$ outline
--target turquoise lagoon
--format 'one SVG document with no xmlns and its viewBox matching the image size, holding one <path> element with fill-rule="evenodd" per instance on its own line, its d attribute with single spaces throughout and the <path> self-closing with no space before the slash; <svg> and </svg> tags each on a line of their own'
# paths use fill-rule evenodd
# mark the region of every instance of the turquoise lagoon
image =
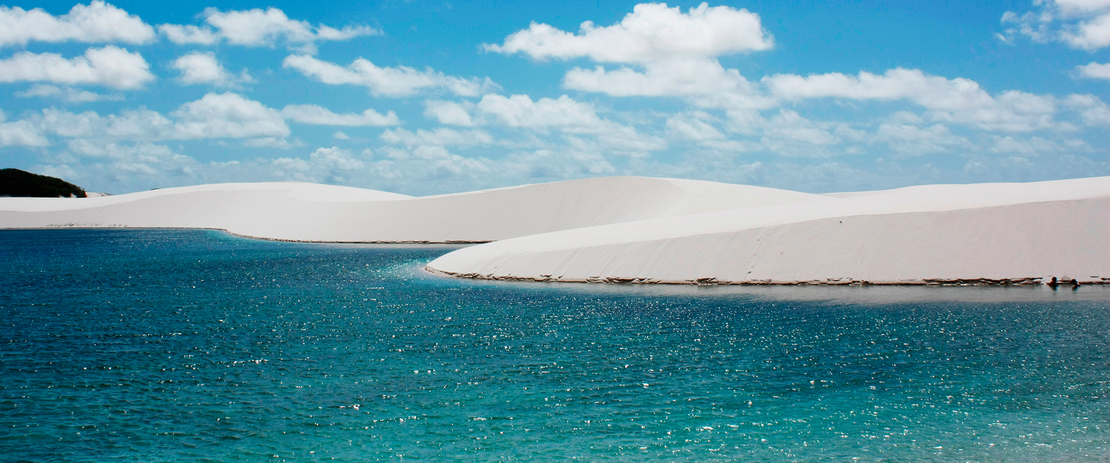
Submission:
<svg viewBox="0 0 1110 463">
<path fill-rule="evenodd" d="M 447 279 L 424 274 L 422 265 L 453 248 L 299 244 L 247 240 L 211 230 L 43 230 L 0 232 L 0 461 L 274 461 L 447 459 L 480 460 L 848 461 L 1094 461 L 1110 459 L 1110 292 L 1103 288 L 783 288 L 672 287 L 495 283 Z"/>
</svg>

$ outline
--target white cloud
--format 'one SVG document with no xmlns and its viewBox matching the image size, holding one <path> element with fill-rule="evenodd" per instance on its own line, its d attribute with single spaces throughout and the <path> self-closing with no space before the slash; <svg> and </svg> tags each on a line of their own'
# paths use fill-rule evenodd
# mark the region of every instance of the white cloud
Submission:
<svg viewBox="0 0 1110 463">
<path fill-rule="evenodd" d="M 309 23 L 305 21 L 298 21 L 289 19 L 282 10 L 272 7 L 265 10 L 257 9 L 222 12 L 213 8 L 206 9 L 204 14 L 206 22 L 212 26 L 231 44 L 251 46 L 258 46 L 271 44 L 278 40 L 283 39 L 291 43 L 307 43 L 313 41 L 316 37 Z"/>
<path fill-rule="evenodd" d="M 596 127 L 602 124 L 602 120 L 598 117 L 592 105 L 576 101 L 564 95 L 557 99 L 544 98 L 534 101 L 527 95 L 514 95 L 507 97 L 495 94 L 486 94 L 477 105 L 477 110 L 486 115 L 492 116 L 498 124 L 513 127 Z"/>
<path fill-rule="evenodd" d="M 643 72 L 624 67 L 610 71 L 599 66 L 592 70 L 575 68 L 567 72 L 564 81 L 564 86 L 571 89 L 593 92 L 598 92 L 620 97 L 637 96 L 669 96 L 686 97 L 697 106 L 708 108 L 750 109 L 765 109 L 773 106 L 774 102 L 760 94 L 747 79 L 734 69 L 725 69 L 715 60 L 706 60 L 691 59 L 648 65 Z"/>
<path fill-rule="evenodd" d="M 404 97 L 413 95 L 423 90 L 447 90 L 459 96 L 477 96 L 496 86 L 489 79 L 481 80 L 474 78 L 468 79 L 452 76 L 447 76 L 430 68 L 420 71 L 406 66 L 390 67 L 380 67 L 361 57 L 345 67 L 306 55 L 290 55 L 283 62 L 283 67 L 294 69 L 323 83 L 334 85 L 358 85 L 367 87 L 373 95 L 384 97 Z"/>
<path fill-rule="evenodd" d="M 595 150 L 567 149 L 561 150 L 542 149 L 529 152 L 515 153 L 500 163 L 505 170 L 508 178 L 519 178 L 518 183 L 534 183 L 538 181 L 554 179 L 567 179 L 603 175 L 613 175 L 618 171 L 604 156 Z"/>
<path fill-rule="evenodd" d="M 444 124 L 460 126 L 473 126 L 474 122 L 471 117 L 467 109 L 468 104 L 448 101 L 434 100 L 427 100 L 425 103 L 425 116 L 436 119 L 439 123 Z M 468 105 L 473 107 L 473 104 Z"/>
<path fill-rule="evenodd" d="M 46 137 L 41 133 L 35 125 L 27 121 L 16 121 L 14 122 L 0 122 L 0 146 L 46 146 L 50 144 Z"/>
<path fill-rule="evenodd" d="M 1110 106 L 1097 97 L 1092 95 L 1080 95 L 1074 94 L 1069 96 L 1064 100 L 1064 104 L 1069 107 L 1078 112 L 1084 123 L 1090 126 L 1110 126 Z"/>
<path fill-rule="evenodd" d="M 582 134 L 589 135 L 595 138 L 600 146 L 605 148 L 606 152 L 617 155 L 633 157 L 645 157 L 652 151 L 665 150 L 668 146 L 667 142 L 661 137 L 641 133 L 634 127 L 615 123 L 610 121 L 598 127 L 576 127 L 564 129 L 564 132 L 571 134 Z"/>
<path fill-rule="evenodd" d="M 310 154 L 308 159 L 282 157 L 269 161 L 269 166 L 258 167 L 269 167 L 269 171 L 277 178 L 305 182 L 336 184 L 347 184 L 360 172 L 364 172 L 368 166 L 364 159 L 344 149 L 336 147 L 327 148 L 321 147 Z"/>
<path fill-rule="evenodd" d="M 1103 48 L 1110 45 L 1110 14 L 1104 14 L 1086 21 L 1083 21 L 1076 25 L 1073 30 L 1067 31 L 1063 34 L 1064 41 L 1074 47 L 1089 50 L 1095 50 Z"/>
<path fill-rule="evenodd" d="M 568 33 L 544 24 L 533 23 L 529 28 L 510 35 L 502 45 L 485 45 L 486 50 L 509 54 L 520 52 L 537 59 L 559 58 L 564 59 L 584 57 L 600 63 L 626 63 L 643 69 L 624 67 L 612 70 L 599 66 L 593 69 L 574 68 L 566 73 L 563 84 L 566 88 L 623 97 L 634 96 L 686 97 L 698 106 L 709 108 L 764 109 L 773 106 L 773 102 L 764 97 L 736 70 L 723 68 L 716 58 L 726 54 L 771 49 L 772 39 L 763 29 L 758 15 L 726 6 L 710 7 L 703 3 L 684 14 L 679 8 L 669 8 L 664 4 L 640 4 L 619 23 L 608 27 L 597 27 L 591 22 L 584 22 L 578 34 Z"/>
<path fill-rule="evenodd" d="M 107 116 L 103 121 L 106 128 L 82 135 L 88 137 L 102 137 L 106 135 L 113 138 L 135 140 L 156 140 L 186 138 L 193 137 L 180 137 L 178 128 L 172 120 L 157 112 L 144 108 L 130 110 L 124 110 L 120 114 Z"/>
<path fill-rule="evenodd" d="M 95 112 L 89 111 L 81 113 L 74 113 L 53 108 L 43 109 L 41 115 L 36 115 L 27 119 L 44 132 L 69 138 L 76 137 L 89 137 L 106 132 L 107 126 L 105 120 Z"/>
<path fill-rule="evenodd" d="M 310 155 L 310 160 L 317 164 L 325 167 L 331 170 L 354 170 L 364 168 L 363 162 L 348 151 L 337 147 L 330 148 L 319 148 Z"/>
<path fill-rule="evenodd" d="M 1077 13 L 1094 12 L 1110 9 L 1110 0 L 1054 0 L 1053 3 L 1066 13 L 1073 14 Z"/>
<path fill-rule="evenodd" d="M 535 101 L 527 95 L 510 95 L 487 94 L 476 104 L 467 102 L 427 101 L 425 114 L 442 122 L 463 126 L 496 126 L 523 129 L 527 129 L 522 140 L 504 140 L 499 143 L 505 146 L 547 148 L 559 144 L 545 138 L 554 130 L 563 133 L 565 143 L 588 145 L 590 149 L 605 149 L 607 153 L 637 157 L 645 155 L 649 151 L 665 149 L 667 145 L 665 140 L 657 136 L 643 134 L 634 127 L 601 118 L 592 104 L 577 101 L 565 95 L 555 98 L 541 98 Z M 582 140 L 581 135 L 589 136 L 593 141 Z"/>
<path fill-rule="evenodd" d="M 749 51 L 765 50 L 772 47 L 772 37 L 763 30 L 759 16 L 744 9 L 735 9 L 727 6 L 709 7 L 705 2 L 683 14 L 679 7 L 669 8 L 664 4 L 638 4 L 617 24 L 600 28 L 588 21 L 581 24 L 578 35 L 563 31 L 546 24 L 532 23 L 530 27 L 508 36 L 502 45 L 484 45 L 486 50 L 505 54 L 524 53 L 536 59 L 587 57 L 598 62 L 631 63 L 649 63 L 676 59 L 705 58 Z"/>
<path fill-rule="evenodd" d="M 599 117 L 593 105 L 576 101 L 564 95 L 557 99 L 543 98 L 534 101 L 527 95 L 513 95 L 509 97 L 493 94 L 486 94 L 476 106 L 481 122 L 510 127 L 534 129 L 543 132 L 549 129 L 557 129 L 567 134 L 592 136 L 600 146 L 609 149 L 611 153 L 633 156 L 643 156 L 648 151 L 660 150 L 666 148 L 666 142 L 661 138 L 640 133 L 635 128 Z"/>
<path fill-rule="evenodd" d="M 291 133 L 281 113 L 260 103 L 230 92 L 221 94 L 209 93 L 199 100 L 187 103 L 172 113 L 177 121 L 177 137 L 186 139 L 221 138 L 286 137 Z"/>
<path fill-rule="evenodd" d="M 258 138 L 251 138 L 247 139 L 242 142 L 243 146 L 259 148 L 269 148 L 287 150 L 303 145 L 304 144 L 298 141 L 291 142 L 287 139 L 282 137 L 262 137 Z"/>
<path fill-rule="evenodd" d="M 1015 36 L 1024 36 L 1041 43 L 1056 41 L 1065 43 L 1072 47 L 1092 51 L 1110 46 L 1110 3 L 1105 0 L 1058 0 L 1054 1 L 1034 1 L 1037 10 L 1020 14 L 1010 11 L 1003 14 L 1001 23 L 1014 25 L 997 36 L 1006 43 L 1013 43 Z"/>
<path fill-rule="evenodd" d="M 412 147 L 417 146 L 446 146 L 455 145 L 468 146 L 493 144 L 494 138 L 482 130 L 466 130 L 462 131 L 448 128 L 438 128 L 430 130 L 419 129 L 415 132 L 400 128 L 385 130 L 379 137 L 387 143 Z"/>
<path fill-rule="evenodd" d="M 694 111 L 669 117 L 665 124 L 670 135 L 682 139 L 698 142 L 707 142 L 721 140 L 727 138 L 722 132 L 712 125 L 714 118 L 707 113 L 700 111 Z"/>
<path fill-rule="evenodd" d="M 397 125 L 401 122 L 392 110 L 383 115 L 372 109 L 368 109 L 360 113 L 336 114 L 325 108 L 315 105 L 288 105 L 282 111 L 282 115 L 287 119 L 306 124 L 319 125 L 346 126 L 388 126 Z"/>
<path fill-rule="evenodd" d="M 122 89 L 135 89 L 154 79 L 148 64 L 138 52 L 134 53 L 111 45 L 100 48 L 90 48 L 81 56 L 67 59 L 58 54 L 21 52 L 5 59 L 0 59 L 0 82 L 48 82 L 66 85 L 99 85 Z"/>
<path fill-rule="evenodd" d="M 883 75 L 861 72 L 857 77 L 838 73 L 815 74 L 805 77 L 787 74 L 764 77 L 763 82 L 775 96 L 790 100 L 799 100 L 809 98 L 836 97 L 840 98 L 890 100 L 906 99 L 944 109 L 956 109 L 981 104 L 990 100 L 990 96 L 980 89 L 978 83 L 962 78 L 950 80 L 944 77 L 925 75 L 922 71 L 898 68 L 889 70 Z"/>
<path fill-rule="evenodd" d="M 964 138 L 953 135 L 947 127 L 940 124 L 936 124 L 928 127 L 920 127 L 908 124 L 884 123 L 879 128 L 872 140 L 888 144 L 894 151 L 905 154 L 916 155 L 946 152 L 952 147 L 963 146 L 969 146 L 970 142 Z"/>
<path fill-rule="evenodd" d="M 907 100 L 931 110 L 931 115 L 935 120 L 972 124 L 988 130 L 1022 131 L 1050 128 L 1055 124 L 1052 117 L 1056 110 L 1054 97 L 1008 90 L 997 97 L 992 97 L 975 82 L 964 78 L 951 79 L 924 74 L 921 70 L 898 69 L 889 70 L 883 75 L 861 72 L 857 77 L 838 73 L 816 74 L 805 77 L 794 75 L 777 75 L 765 77 L 763 82 L 774 96 L 788 100 L 830 97 L 863 100 Z"/>
<path fill-rule="evenodd" d="M 175 44 L 191 44 L 210 45 L 214 44 L 220 40 L 220 36 L 214 31 L 208 28 L 203 28 L 193 25 L 182 25 L 164 24 L 157 27 L 159 31 Z"/>
<path fill-rule="evenodd" d="M 363 36 L 380 35 L 382 31 L 366 26 L 348 26 L 338 29 L 323 25 L 314 27 L 306 21 L 292 20 L 282 10 L 272 7 L 265 10 L 257 9 L 223 12 L 213 8 L 206 9 L 203 14 L 207 26 L 162 24 L 158 28 L 171 41 L 178 44 L 188 44 L 193 43 L 209 45 L 222 39 L 231 44 L 246 46 L 273 46 L 280 43 L 292 49 L 307 53 L 315 53 L 317 41 L 341 41 Z"/>
<path fill-rule="evenodd" d="M 820 157 L 831 156 L 832 152 L 827 150 L 825 146 L 839 144 L 841 140 L 829 132 L 828 127 L 803 117 L 794 111 L 786 110 L 780 110 L 763 126 L 763 136 L 761 141 L 766 148 L 779 154 L 786 156 Z"/>
<path fill-rule="evenodd" d="M 238 76 L 228 73 L 211 52 L 194 52 L 179 57 L 172 63 L 171 67 L 180 71 L 180 81 L 185 85 L 204 84 L 225 87 L 232 87 L 241 84 L 254 82 L 253 78 L 244 69 Z"/>
<path fill-rule="evenodd" d="M 1110 80 L 1110 63 L 1100 63 L 1092 62 L 1086 65 L 1078 65 L 1075 69 L 1079 76 L 1084 78 L 1095 79 Z"/>
<path fill-rule="evenodd" d="M 1030 157 L 1048 153 L 1053 153 L 1069 151 L 1080 147 L 1074 146 L 1065 147 L 1054 141 L 1038 137 L 1032 137 L 1028 139 L 1018 139 L 1008 136 L 993 136 L 993 144 L 988 151 L 992 153 L 1001 153 L 1016 154 Z"/>
<path fill-rule="evenodd" d="M 1005 30 L 1004 34 L 998 34 L 997 37 L 1001 40 L 1006 43 L 1012 44 L 1017 35 L 1025 36 L 1038 43 L 1044 43 L 1050 41 L 1056 33 L 1051 27 L 1055 16 L 1050 12 L 1046 11 L 1036 12 L 1029 12 L 1019 15 L 1014 12 L 1007 11 L 1001 18 L 1001 24 L 1012 24 L 1016 26 Z"/>
<path fill-rule="evenodd" d="M 200 99 L 184 104 L 167 116 L 145 108 L 125 110 L 117 114 L 102 116 L 92 111 L 76 113 L 50 108 L 43 110 L 41 114 L 27 119 L 43 132 L 67 138 L 144 141 L 234 138 L 257 139 L 246 143 L 258 146 L 287 147 L 291 145 L 283 139 L 291 133 L 280 111 L 267 107 L 260 103 L 230 92 L 221 94 L 209 93 Z"/>
<path fill-rule="evenodd" d="M 28 98 L 36 97 L 43 98 L 54 98 L 73 103 L 80 103 L 100 101 L 111 101 L 122 100 L 122 95 L 110 95 L 100 94 L 84 90 L 75 89 L 67 86 L 63 88 L 51 85 L 41 84 L 37 84 L 24 91 L 16 92 L 15 95 L 19 97 Z"/>
<path fill-rule="evenodd" d="M 75 139 L 68 142 L 68 147 L 72 152 L 85 156 L 104 158 L 124 159 L 129 161 L 152 160 L 174 155 L 173 151 L 166 146 L 149 143 L 126 144 L 114 143 L 101 144 L 88 139 Z"/>
<path fill-rule="evenodd" d="M 0 46 L 13 45 L 26 45 L 29 41 L 56 42 L 73 41 L 91 43 L 121 42 L 135 44 L 147 43 L 153 40 L 155 36 L 153 28 L 145 23 L 138 17 L 103 1 L 94 1 L 87 5 L 77 4 L 67 14 L 56 17 L 38 7 L 28 11 L 18 7 L 0 6 Z"/>
<path fill-rule="evenodd" d="M 755 111 L 728 111 L 725 124 L 728 132 L 744 135 L 748 139 L 715 141 L 711 143 L 703 142 L 706 147 L 720 146 L 722 151 L 767 151 L 781 156 L 818 158 L 845 155 L 861 154 L 864 144 L 875 142 L 875 135 L 843 122 L 815 120 L 807 118 L 792 110 L 782 109 L 768 119 Z M 758 143 L 751 143 L 749 139 L 757 139 Z"/>
<path fill-rule="evenodd" d="M 66 151 L 54 158 L 52 163 L 37 168 L 48 175 L 55 173 L 64 173 L 66 178 L 79 183 L 89 189 L 119 193 L 145 190 L 151 188 L 202 183 L 209 178 L 210 172 L 206 172 L 210 167 L 212 172 L 223 172 L 218 165 L 202 165 L 190 157 L 177 153 L 167 146 L 146 142 L 131 143 L 111 142 L 83 139 L 69 141 Z"/>
</svg>

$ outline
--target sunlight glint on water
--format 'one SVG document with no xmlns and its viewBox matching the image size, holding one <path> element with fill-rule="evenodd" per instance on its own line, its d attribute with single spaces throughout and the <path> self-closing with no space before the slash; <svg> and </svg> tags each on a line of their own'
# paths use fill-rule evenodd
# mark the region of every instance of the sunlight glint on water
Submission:
<svg viewBox="0 0 1110 463">
<path fill-rule="evenodd" d="M 728 289 L 498 284 L 443 279 L 422 274 L 421 265 L 451 249 L 308 245 L 245 240 L 210 231 L 0 231 L 0 453 L 4 460 L 274 460 L 360 460 L 405 457 L 477 459 L 792 460 L 1104 460 L 1110 458 L 1110 359 L 1110 293 L 1099 287 L 1058 294 L 1042 289 L 780 288 Z"/>
</svg>

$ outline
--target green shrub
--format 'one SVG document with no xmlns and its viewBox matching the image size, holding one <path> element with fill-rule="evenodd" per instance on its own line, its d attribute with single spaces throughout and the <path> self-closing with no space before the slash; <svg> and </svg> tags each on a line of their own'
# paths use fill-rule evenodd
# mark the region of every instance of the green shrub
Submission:
<svg viewBox="0 0 1110 463">
<path fill-rule="evenodd" d="M 87 197 L 86 193 L 82 188 L 57 178 L 31 173 L 17 169 L 9 168 L 0 170 L 0 196 L 19 197 L 69 197 L 73 196 L 83 198 Z"/>
</svg>

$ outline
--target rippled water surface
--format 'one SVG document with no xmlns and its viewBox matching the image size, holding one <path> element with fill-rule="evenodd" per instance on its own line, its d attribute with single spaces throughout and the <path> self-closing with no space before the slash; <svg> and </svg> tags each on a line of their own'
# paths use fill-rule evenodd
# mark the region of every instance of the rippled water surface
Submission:
<svg viewBox="0 0 1110 463">
<path fill-rule="evenodd" d="M 483 283 L 430 277 L 418 269 L 449 249 L 291 244 L 246 240 L 211 231 L 119 230 L 0 231 L 0 460 L 147 461 L 363 460 L 415 458 L 481 460 L 545 459 L 711 461 L 715 460 L 1094 461 L 1110 459 L 1110 289 L 1094 287 L 1054 291 L 1044 288 L 697 288 Z"/>
</svg>

